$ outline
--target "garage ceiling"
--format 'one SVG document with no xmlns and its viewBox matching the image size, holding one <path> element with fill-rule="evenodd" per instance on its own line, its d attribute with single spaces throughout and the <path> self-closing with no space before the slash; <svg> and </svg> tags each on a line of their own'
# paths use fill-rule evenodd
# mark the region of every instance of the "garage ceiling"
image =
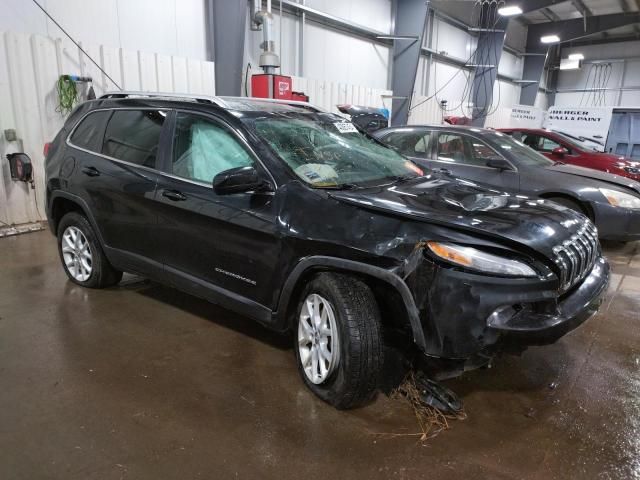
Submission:
<svg viewBox="0 0 640 480">
<path fill-rule="evenodd" d="M 550 0 L 546 2 L 542 0 L 527 1 L 509 0 L 507 4 L 519 4 L 525 10 L 532 4 L 540 5 L 547 4 L 540 8 L 527 12 L 517 17 L 517 21 L 524 25 L 546 23 L 582 18 L 586 16 L 594 16 L 640 12 L 640 0 Z M 436 10 L 463 22 L 468 25 L 474 24 L 474 8 L 470 8 L 478 0 L 435 0 L 431 3 Z M 628 39 L 640 38 L 640 23 L 596 34 L 589 37 L 590 43 L 598 43 L 607 42 L 617 39 Z"/>
<path fill-rule="evenodd" d="M 526 13 L 519 18 L 526 23 L 541 23 L 573 19 L 578 18 L 582 18 L 584 13 L 588 16 L 595 16 L 640 11 L 640 2 L 633 0 L 570 0 L 556 3 L 550 6 L 541 9 Z"/>
</svg>

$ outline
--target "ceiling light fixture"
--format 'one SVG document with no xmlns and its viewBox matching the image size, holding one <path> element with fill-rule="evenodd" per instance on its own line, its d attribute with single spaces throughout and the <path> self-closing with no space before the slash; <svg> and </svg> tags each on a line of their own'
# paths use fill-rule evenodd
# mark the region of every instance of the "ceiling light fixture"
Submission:
<svg viewBox="0 0 640 480">
<path fill-rule="evenodd" d="M 560 38 L 559 36 L 554 34 L 555 35 L 550 35 L 542 36 L 540 39 L 541 42 L 547 44 L 556 43 L 560 42 Z"/>
<path fill-rule="evenodd" d="M 572 59 L 569 58 L 565 59 L 561 59 L 559 69 L 562 70 L 573 70 L 580 69 L 581 65 L 581 61 L 577 59 Z"/>
<path fill-rule="evenodd" d="M 581 53 L 571 53 L 573 54 L 569 54 L 568 57 L 571 60 L 584 60 L 584 55 Z"/>
<path fill-rule="evenodd" d="M 502 16 L 510 16 L 519 15 L 523 13 L 523 10 L 518 6 L 506 6 L 498 9 L 498 14 Z"/>
</svg>

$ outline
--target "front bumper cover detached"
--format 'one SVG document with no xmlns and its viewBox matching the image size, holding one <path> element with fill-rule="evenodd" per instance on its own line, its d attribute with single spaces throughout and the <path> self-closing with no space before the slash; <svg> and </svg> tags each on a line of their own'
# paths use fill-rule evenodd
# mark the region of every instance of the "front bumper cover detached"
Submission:
<svg viewBox="0 0 640 480">
<path fill-rule="evenodd" d="M 608 285 L 610 272 L 608 263 L 600 256 L 589 274 L 576 289 L 572 291 L 558 302 L 555 311 L 549 312 L 535 312 L 527 308 L 516 311 L 511 307 L 500 310 L 490 316 L 487 322 L 489 328 L 497 331 L 515 341 L 519 340 L 529 345 L 542 345 L 552 343 L 587 320 L 597 312 L 601 304 Z"/>
<path fill-rule="evenodd" d="M 444 359 L 463 360 L 484 353 L 503 349 L 520 351 L 530 345 L 542 345 L 552 343 L 581 324 L 597 312 L 608 286 L 610 269 L 604 258 L 599 257 L 587 276 L 569 291 L 561 295 L 558 291 L 557 279 L 508 279 L 470 273 L 434 265 L 431 271 L 431 284 L 422 295 L 418 294 L 416 298 L 426 342 L 425 355 Z"/>
</svg>

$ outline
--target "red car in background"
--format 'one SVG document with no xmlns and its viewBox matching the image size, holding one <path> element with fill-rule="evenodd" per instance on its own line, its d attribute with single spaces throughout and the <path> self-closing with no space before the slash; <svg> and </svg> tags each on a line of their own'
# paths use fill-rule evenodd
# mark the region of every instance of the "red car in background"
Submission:
<svg viewBox="0 0 640 480">
<path fill-rule="evenodd" d="M 617 155 L 592 151 L 586 145 L 581 145 L 579 141 L 564 134 L 542 129 L 506 128 L 497 130 L 509 135 L 551 159 L 565 163 L 603 171 L 640 181 L 640 161 L 638 161 Z"/>
</svg>

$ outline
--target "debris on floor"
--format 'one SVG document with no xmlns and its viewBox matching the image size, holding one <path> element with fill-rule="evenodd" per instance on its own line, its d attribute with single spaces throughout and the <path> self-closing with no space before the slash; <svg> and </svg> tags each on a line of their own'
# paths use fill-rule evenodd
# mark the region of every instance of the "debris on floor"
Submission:
<svg viewBox="0 0 640 480">
<path fill-rule="evenodd" d="M 380 434 L 387 437 L 410 436 L 418 436 L 422 442 L 435 437 L 441 432 L 450 428 L 449 420 L 465 420 L 466 416 L 461 399 L 453 392 L 439 383 L 429 379 L 421 372 L 410 371 L 400 385 L 389 395 L 392 399 L 405 401 L 409 403 L 413 410 L 419 427 L 419 432 L 414 433 Z"/>
</svg>

